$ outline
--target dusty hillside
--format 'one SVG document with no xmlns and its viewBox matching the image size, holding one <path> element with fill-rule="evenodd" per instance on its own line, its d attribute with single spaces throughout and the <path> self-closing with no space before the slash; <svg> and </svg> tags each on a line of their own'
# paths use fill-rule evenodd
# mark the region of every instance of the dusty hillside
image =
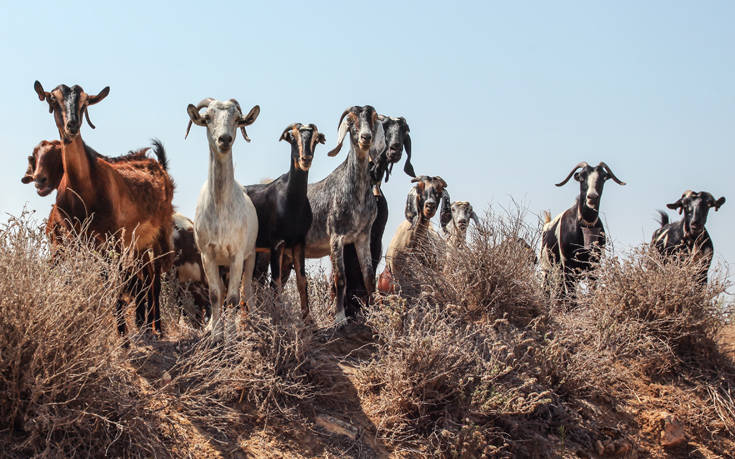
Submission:
<svg viewBox="0 0 735 459">
<path fill-rule="evenodd" d="M 50 264 L 43 236 L 28 221 L 12 221 L 0 234 L 0 400 L 0 447 L 11 457 L 44 456 L 315 457 L 728 457 L 735 448 L 735 338 L 729 307 L 719 300 L 726 284 L 720 272 L 711 272 L 711 284 L 704 290 L 693 282 L 696 265 L 663 262 L 642 250 L 607 258 L 599 268 L 597 288 L 581 288 L 576 302 L 549 302 L 526 251 L 503 240 L 535 234 L 516 220 L 488 215 L 473 234 L 468 248 L 435 266 L 414 266 L 418 297 L 384 297 L 358 320 L 338 329 L 333 329 L 326 272 L 311 272 L 312 322 L 299 321 L 299 305 L 291 289 L 279 300 L 264 291 L 238 329 L 231 329 L 224 344 L 218 346 L 181 316 L 175 284 L 165 285 L 165 337 L 133 336 L 128 349 L 114 332 L 113 303 L 122 282 L 118 267 L 125 260 L 105 258 L 79 241 Z"/>
</svg>

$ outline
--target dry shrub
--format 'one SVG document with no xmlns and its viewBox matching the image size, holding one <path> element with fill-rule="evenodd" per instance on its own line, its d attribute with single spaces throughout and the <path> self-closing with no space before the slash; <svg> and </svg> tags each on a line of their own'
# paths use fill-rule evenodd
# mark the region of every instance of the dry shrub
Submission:
<svg viewBox="0 0 735 459">
<path fill-rule="evenodd" d="M 440 306 L 421 301 L 410 304 L 404 299 L 391 296 L 382 307 L 368 308 L 366 322 L 373 330 L 378 341 L 376 354 L 358 371 L 357 388 L 366 401 L 366 412 L 374 421 L 379 434 L 386 442 L 397 447 L 409 445 L 424 454 L 452 457 L 494 457 L 515 454 L 533 454 L 546 440 L 527 442 L 536 435 L 530 418 L 552 404 L 552 394 L 541 386 L 533 375 L 537 367 L 535 363 L 536 341 L 503 319 L 490 324 L 483 322 L 469 323 Z M 514 428 L 516 438 L 511 439 L 504 432 Z"/>
<path fill-rule="evenodd" d="M 135 382 L 136 376 L 126 359 L 114 322 L 114 305 L 122 284 L 121 265 L 124 257 L 117 256 L 111 244 L 95 248 L 84 237 L 71 237 L 51 262 L 45 236 L 24 213 L 19 219 L 13 218 L 0 230 L 0 328 L 0 416 L 0 443 L 3 453 L 12 456 L 45 456 L 150 455 L 165 454 L 166 447 L 162 432 L 163 422 L 148 405 L 148 399 Z"/>
<path fill-rule="evenodd" d="M 733 311 L 721 301 L 728 283 L 717 267 L 710 271 L 710 281 L 705 287 L 697 281 L 701 265 L 693 259 L 665 259 L 645 248 L 638 248 L 621 257 L 605 256 L 594 272 L 597 281 L 580 290 L 579 308 L 554 308 L 546 325 L 545 343 L 541 350 L 542 381 L 571 404 L 584 399 L 615 406 L 627 404 L 647 416 L 652 412 L 669 412 L 685 424 L 688 434 L 718 451 L 724 451 L 720 435 L 731 436 L 735 431 L 735 403 L 731 395 L 735 390 L 735 367 L 718 353 L 715 337 Z M 667 389 L 654 392 L 654 396 L 641 399 L 638 392 L 646 393 L 654 386 Z"/>
<path fill-rule="evenodd" d="M 240 322 L 237 328 L 229 327 L 223 342 L 215 343 L 207 336 L 184 353 L 171 371 L 174 376 L 171 383 L 179 389 L 181 401 L 187 414 L 201 423 L 224 433 L 232 419 L 242 414 L 250 416 L 259 422 L 267 422 L 272 418 L 283 420 L 297 419 L 301 413 L 320 392 L 312 377 L 317 365 L 314 356 L 321 346 L 313 337 L 311 330 L 300 320 L 300 304 L 277 300 L 268 290 L 258 290 L 255 303 L 243 320 L 240 311 L 227 311 L 226 323 Z M 232 410 L 239 405 L 243 412 Z"/>
<path fill-rule="evenodd" d="M 663 373 L 678 367 L 680 360 L 708 360 L 715 349 L 716 334 L 724 324 L 729 312 L 719 301 L 727 286 L 723 276 L 718 275 L 718 270 L 714 269 L 706 286 L 699 284 L 697 278 L 702 266 L 700 260 L 689 258 L 665 258 L 646 248 L 640 248 L 623 257 L 604 257 L 596 271 L 597 283 L 580 298 L 580 304 L 599 314 L 598 327 L 606 336 L 606 342 L 611 343 L 626 356 L 634 354 L 643 360 L 650 373 Z"/>
<path fill-rule="evenodd" d="M 525 325 L 541 313 L 543 304 L 539 278 L 536 274 L 536 263 L 537 228 L 533 228 L 524 222 L 525 210 L 517 204 L 512 209 L 498 216 L 489 210 L 480 218 L 479 225 L 470 225 L 467 245 L 457 248 L 441 244 L 429 244 L 426 250 L 439 253 L 439 264 L 428 264 L 415 257 L 409 260 L 409 267 L 422 291 L 429 294 L 437 301 L 446 305 L 471 321 L 484 318 L 490 321 L 507 316 L 514 324 Z"/>
</svg>

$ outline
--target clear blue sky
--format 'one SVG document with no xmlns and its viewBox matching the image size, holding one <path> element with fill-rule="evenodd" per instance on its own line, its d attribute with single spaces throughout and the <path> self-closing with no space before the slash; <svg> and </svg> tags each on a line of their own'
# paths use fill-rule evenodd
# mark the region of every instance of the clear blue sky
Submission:
<svg viewBox="0 0 735 459">
<path fill-rule="evenodd" d="M 561 189 L 554 187 L 578 161 L 606 161 L 628 186 L 607 183 L 601 206 L 610 234 L 618 248 L 649 240 L 656 226 L 654 211 L 677 199 L 685 189 L 706 190 L 730 200 L 708 222 L 718 259 L 735 263 L 735 242 L 730 236 L 735 220 L 735 194 L 731 185 L 735 166 L 735 3 L 666 1 L 628 2 L 401 2 L 173 2 L 166 4 L 127 1 L 63 5 L 20 2 L 5 3 L 0 21 L 3 103 L 0 112 L 0 147 L 5 165 L 0 171 L 0 210 L 17 215 L 26 203 L 45 217 L 52 202 L 19 182 L 32 148 L 39 140 L 59 138 L 52 117 L 32 89 L 36 78 L 49 90 L 59 83 L 79 84 L 92 94 L 109 84 L 111 95 L 89 111 L 97 130 L 82 126 L 84 140 L 104 154 L 118 154 L 147 144 L 153 136 L 166 144 L 177 189 L 174 202 L 180 212 L 193 217 L 196 199 L 206 174 L 208 156 L 204 130 L 195 126 L 185 142 L 186 105 L 206 97 L 237 98 L 246 110 L 259 103 L 262 114 L 248 130 L 252 144 L 238 140 L 234 148 L 236 177 L 243 185 L 279 175 L 288 168 L 289 145 L 276 141 L 284 126 L 295 121 L 316 123 L 327 136 L 327 145 L 318 147 L 310 181 L 322 179 L 343 159 L 325 156 L 335 142 L 338 118 L 348 105 L 373 104 L 380 113 L 406 117 L 411 127 L 416 172 L 445 177 L 454 200 L 470 200 L 477 209 L 508 204 L 512 195 L 538 214 L 548 208 L 555 215 L 571 205 L 578 190 L 575 182 Z M 402 217 L 409 179 L 398 172 L 384 188 L 391 212 L 385 238 L 386 244 Z"/>
</svg>

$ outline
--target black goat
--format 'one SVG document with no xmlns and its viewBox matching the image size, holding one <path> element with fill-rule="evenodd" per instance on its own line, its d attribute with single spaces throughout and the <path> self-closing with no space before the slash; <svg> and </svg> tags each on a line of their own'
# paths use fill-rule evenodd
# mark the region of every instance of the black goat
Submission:
<svg viewBox="0 0 735 459">
<path fill-rule="evenodd" d="M 573 176 L 580 184 L 580 194 L 575 205 L 558 215 L 552 221 L 548 212 L 542 232 L 541 255 L 546 287 L 550 287 L 552 265 L 559 265 L 562 270 L 565 294 L 573 296 L 578 275 L 589 270 L 599 259 L 606 242 L 604 227 L 599 218 L 599 206 L 604 184 L 608 179 L 612 179 L 620 185 L 626 185 L 616 177 L 608 165 L 603 162 L 593 167 L 584 161 L 575 166 L 566 178 L 555 186 L 563 186 Z"/>
<path fill-rule="evenodd" d="M 699 282 L 706 285 L 708 271 L 712 261 L 714 248 L 710 236 L 705 227 L 709 210 L 713 206 L 716 212 L 726 201 L 724 196 L 716 200 L 709 192 L 695 192 L 687 189 L 682 195 L 680 199 L 666 206 L 670 209 L 678 209 L 679 213 L 684 213 L 683 219 L 670 224 L 668 216 L 664 211 L 659 211 L 661 227 L 654 232 L 650 246 L 663 255 L 670 256 L 676 256 L 685 253 L 689 254 L 696 260 L 702 260 L 702 271 L 699 276 Z"/>
<path fill-rule="evenodd" d="M 373 193 L 377 208 L 377 214 L 372 226 L 370 244 L 373 272 L 375 273 L 382 256 L 382 241 L 388 217 L 388 205 L 380 186 L 384 178 L 387 183 L 394 164 L 401 160 L 403 148 L 406 152 L 406 161 L 404 167 L 404 172 L 411 177 L 416 177 L 411 161 L 411 144 L 410 129 L 405 118 L 379 115 L 378 119 L 383 126 L 386 142 L 383 150 L 372 156 L 371 165 L 371 174 L 373 182 Z M 353 244 L 347 244 L 344 249 L 344 260 L 346 277 L 345 312 L 348 317 L 354 317 L 358 312 L 362 304 L 367 304 L 367 291 L 364 286 L 358 258 Z"/>
<path fill-rule="evenodd" d="M 270 253 L 271 283 L 280 291 L 284 250 L 290 249 L 290 256 L 295 268 L 302 309 L 302 317 L 307 318 L 309 311 L 307 285 L 305 274 L 305 245 L 306 235 L 312 223 L 312 211 L 307 195 L 308 171 L 311 166 L 316 145 L 325 143 L 325 135 L 318 132 L 317 125 L 294 123 L 285 128 L 279 139 L 291 143 L 290 167 L 289 171 L 270 183 L 244 186 L 245 191 L 251 199 L 257 211 L 259 227 L 256 245 L 256 249 L 268 249 Z"/>
</svg>

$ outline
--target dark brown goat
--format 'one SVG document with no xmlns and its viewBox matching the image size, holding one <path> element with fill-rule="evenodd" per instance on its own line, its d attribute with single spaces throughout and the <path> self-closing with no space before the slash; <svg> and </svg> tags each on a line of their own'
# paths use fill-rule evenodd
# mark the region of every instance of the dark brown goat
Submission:
<svg viewBox="0 0 735 459">
<path fill-rule="evenodd" d="M 96 95 L 88 95 L 78 84 L 71 87 L 60 85 L 48 93 L 37 80 L 34 87 L 41 101 L 47 101 L 59 132 L 62 143 L 62 161 L 64 172 L 59 184 L 56 203 L 48 219 L 52 240 L 58 242 L 58 235 L 72 229 L 80 229 L 82 222 L 89 218 L 88 230 L 99 242 L 110 236 L 117 237 L 124 246 L 131 247 L 136 255 L 147 264 L 143 283 L 150 291 L 149 312 L 141 303 L 136 304 L 136 321 L 140 326 L 144 321 L 160 333 L 160 290 L 161 274 L 170 267 L 173 256 L 171 239 L 173 183 L 166 171 L 165 153 L 161 150 L 160 161 L 146 158 L 111 163 L 97 155 L 83 142 L 80 132 L 83 115 L 92 128 L 87 108 L 103 100 L 109 92 L 109 86 Z M 124 293 L 117 303 L 118 332 L 125 333 L 126 327 L 123 311 L 126 302 Z M 125 293 L 137 298 L 139 278 L 131 275 Z M 154 257 L 150 264 L 149 251 Z"/>
</svg>

